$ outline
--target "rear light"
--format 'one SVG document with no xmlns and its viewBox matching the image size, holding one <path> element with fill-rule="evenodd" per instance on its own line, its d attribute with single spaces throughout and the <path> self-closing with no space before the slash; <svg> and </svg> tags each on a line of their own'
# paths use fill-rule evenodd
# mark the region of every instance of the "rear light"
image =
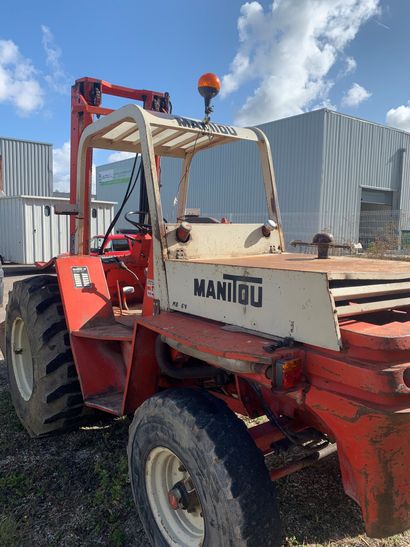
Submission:
<svg viewBox="0 0 410 547">
<path fill-rule="evenodd" d="M 276 387 L 286 390 L 294 387 L 301 383 L 303 378 L 303 371 L 302 360 L 298 358 L 299 359 L 283 359 L 276 361 L 275 365 L 276 375 Z"/>
<path fill-rule="evenodd" d="M 403 381 L 406 387 L 410 389 L 410 368 L 406 368 L 404 371 L 403 376 Z"/>
<path fill-rule="evenodd" d="M 176 231 L 176 236 L 177 240 L 183 243 L 186 243 L 189 239 L 192 228 L 191 224 L 185 221 L 182 221 L 178 227 Z"/>
<path fill-rule="evenodd" d="M 275 221 L 268 219 L 270 220 L 266 221 L 262 227 L 262 233 L 264 237 L 270 237 L 272 231 L 276 229 L 277 227 L 277 225 Z"/>
</svg>

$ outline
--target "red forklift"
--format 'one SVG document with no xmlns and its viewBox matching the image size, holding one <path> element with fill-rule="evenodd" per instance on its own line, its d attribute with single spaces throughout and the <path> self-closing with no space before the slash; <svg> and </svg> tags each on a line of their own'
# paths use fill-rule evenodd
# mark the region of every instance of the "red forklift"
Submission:
<svg viewBox="0 0 410 547">
<path fill-rule="evenodd" d="M 93 419 L 95 410 L 116 416 L 133 415 L 128 444 L 129 470 L 134 500 L 148 537 L 154 546 L 280 546 L 281 530 L 274 481 L 337 451 L 344 489 L 360 505 L 368 536 L 384 537 L 410 528 L 410 479 L 407 467 L 410 458 L 410 273 L 408 263 L 330 256 L 331 238 L 318 234 L 310 244 L 318 247 L 318 256 L 286 252 L 269 141 L 260 129 L 235 127 L 210 121 L 211 99 L 219 92 L 220 81 L 210 73 L 199 79 L 198 87 L 206 102 L 204 121 L 171 114 L 168 94 L 126 89 L 86 77 L 76 82 L 72 93 L 71 178 L 70 208 L 62 212 L 71 215 L 70 254 L 55 259 L 56 276 L 38 276 L 15 283 L 8 302 L 6 325 L 6 354 L 13 402 L 20 419 L 32 437 L 70 430 Z M 245 153 L 252 148 L 259 155 L 261 171 L 248 184 L 262 183 L 266 194 L 266 220 L 261 223 L 227 223 L 205 218 L 197 222 L 186 215 L 191 162 L 199 157 L 203 168 L 210 164 L 208 149 L 238 147 Z M 133 220 L 137 235 L 132 257 L 90 256 L 91 149 L 95 148 L 133 152 L 136 156 L 125 203 L 138 174 L 142 181 L 140 207 Z M 168 222 L 163 217 L 159 179 L 160 156 L 182 159 L 175 220 Z M 101 107 L 101 98 L 106 93 L 144 102 L 142 108 L 132 103 L 114 111 Z M 284 449 L 299 454 L 281 467 L 268 470 L 264 457 Z M 240 417 L 264 418 L 261 423 L 248 428 Z"/>
</svg>

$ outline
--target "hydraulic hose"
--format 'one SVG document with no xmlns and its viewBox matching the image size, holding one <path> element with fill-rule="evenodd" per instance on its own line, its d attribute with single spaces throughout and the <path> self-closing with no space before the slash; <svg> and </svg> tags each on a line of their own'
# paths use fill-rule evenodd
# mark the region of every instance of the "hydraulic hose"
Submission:
<svg viewBox="0 0 410 547">
<path fill-rule="evenodd" d="M 139 166 L 136 174 L 134 178 L 135 169 L 137 164 L 138 154 L 136 154 L 134 161 L 127 188 L 122 202 L 117 212 L 109 226 L 106 232 L 102 243 L 99 250 L 99 254 L 102 255 L 104 248 L 106 242 L 109 236 L 117 222 L 135 187 L 139 176 L 141 171 L 142 161 L 142 157 L 140 160 Z"/>
</svg>

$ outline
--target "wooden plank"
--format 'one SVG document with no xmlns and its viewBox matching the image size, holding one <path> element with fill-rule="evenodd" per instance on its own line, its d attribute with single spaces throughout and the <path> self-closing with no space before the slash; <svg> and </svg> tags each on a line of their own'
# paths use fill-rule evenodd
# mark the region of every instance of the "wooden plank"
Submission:
<svg viewBox="0 0 410 547">
<path fill-rule="evenodd" d="M 225 264 L 241 266 L 298 271 L 304 271 L 326 273 L 329 280 L 338 279 L 361 279 L 366 280 L 375 279 L 380 281 L 385 280 L 410 280 L 410 262 L 392 261 L 347 257 L 332 257 L 328 259 L 317 259 L 316 256 L 298 253 L 279 253 L 277 254 L 267 254 L 255 256 L 200 259 L 194 261 L 200 263 L 206 263 Z"/>
<path fill-rule="evenodd" d="M 126 139 L 126 138 L 135 133 L 135 123 L 132 127 L 126 131 L 125 131 L 117 137 L 116 138 L 112 138 L 111 141 L 112 143 L 119 142 Z M 139 134 L 139 132 L 137 129 L 136 133 Z M 106 135 L 105 138 L 107 138 Z"/>
<path fill-rule="evenodd" d="M 162 146 L 171 142 L 185 134 L 186 133 L 181 130 L 182 131 L 177 131 L 170 129 L 166 129 L 160 133 L 158 136 L 153 139 L 154 147 L 158 146 Z"/>
<path fill-rule="evenodd" d="M 359 298 L 365 298 L 383 295 L 405 292 L 410 292 L 410 282 L 406 281 L 405 282 L 395 283 L 388 283 L 373 285 L 367 285 L 352 287 L 344 287 L 329 289 L 335 301 Z"/>
<path fill-rule="evenodd" d="M 135 122 L 129 121 L 124 121 L 124 122 L 116 126 L 103 134 L 103 138 L 114 141 L 115 142 L 121 139 L 126 134 L 130 132 L 134 132 L 136 128 Z"/>
<path fill-rule="evenodd" d="M 400 308 L 410 306 L 410 298 L 404 298 L 400 299 L 388 300 L 366 303 L 351 304 L 351 305 L 337 307 L 336 309 L 338 317 L 347 317 L 357 315 L 365 314 L 371 312 L 386 310 L 394 308 Z"/>
<path fill-rule="evenodd" d="M 190 133 L 184 133 L 178 137 L 176 137 L 167 143 L 167 148 L 169 148 L 169 150 L 182 149 L 184 148 L 184 146 L 192 144 L 201 139 L 201 136 Z"/>
<path fill-rule="evenodd" d="M 129 143 L 136 144 L 140 142 L 140 133 L 138 129 L 137 130 L 129 134 L 127 137 L 123 138 L 121 142 L 125 142 Z"/>
</svg>

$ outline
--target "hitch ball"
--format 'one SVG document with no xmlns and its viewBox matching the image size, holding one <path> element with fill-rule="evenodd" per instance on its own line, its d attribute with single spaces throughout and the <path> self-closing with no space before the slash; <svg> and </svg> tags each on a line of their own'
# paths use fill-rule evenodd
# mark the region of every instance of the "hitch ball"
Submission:
<svg viewBox="0 0 410 547">
<path fill-rule="evenodd" d="M 333 235 L 329 233 L 321 232 L 314 235 L 312 242 L 315 245 L 317 245 L 318 251 L 318 259 L 325 259 L 329 258 L 329 246 L 333 243 L 334 239 Z"/>
</svg>

